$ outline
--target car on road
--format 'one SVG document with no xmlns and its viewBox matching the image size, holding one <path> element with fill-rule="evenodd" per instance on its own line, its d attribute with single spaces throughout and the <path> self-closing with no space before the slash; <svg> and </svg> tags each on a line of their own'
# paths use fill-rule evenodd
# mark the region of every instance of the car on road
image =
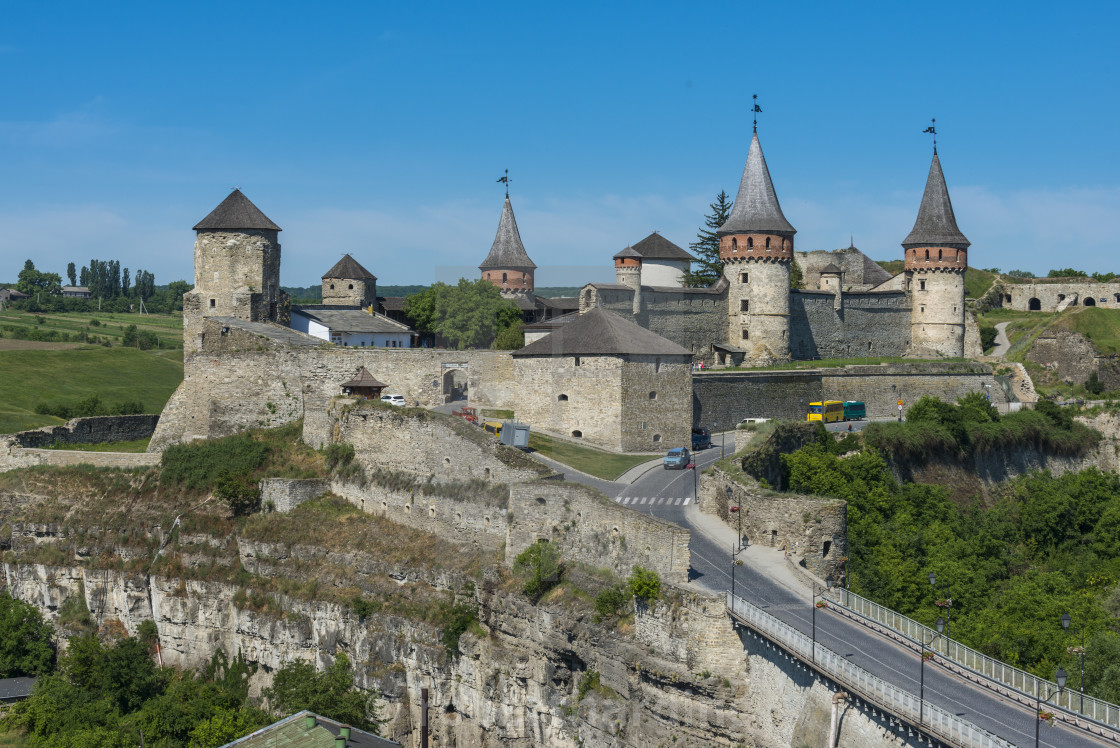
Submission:
<svg viewBox="0 0 1120 748">
<path fill-rule="evenodd" d="M 670 449 L 666 454 L 663 461 L 663 467 L 665 470 L 674 469 L 685 469 L 691 462 L 691 456 L 688 449 L 683 447 Z"/>
<path fill-rule="evenodd" d="M 396 394 L 386 394 L 381 397 L 381 402 L 398 407 L 403 407 L 407 404 L 405 399 L 402 395 Z"/>
<path fill-rule="evenodd" d="M 692 429 L 691 446 L 694 451 L 706 449 L 711 447 L 711 436 L 710 431 L 702 427 L 696 427 Z"/>
</svg>

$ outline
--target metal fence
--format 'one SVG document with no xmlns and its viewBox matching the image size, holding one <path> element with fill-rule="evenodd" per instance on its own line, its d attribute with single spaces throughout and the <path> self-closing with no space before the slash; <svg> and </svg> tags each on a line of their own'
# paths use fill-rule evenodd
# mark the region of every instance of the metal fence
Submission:
<svg viewBox="0 0 1120 748">
<path fill-rule="evenodd" d="M 920 641 L 933 642 L 926 646 L 946 659 L 978 675 L 1028 695 L 1032 700 L 1040 696 L 1044 699 L 1058 690 L 1057 684 L 995 659 L 939 634 L 935 630 L 847 590 L 835 589 L 825 594 L 830 600 L 857 615 L 907 638 L 918 647 Z M 1064 711 L 1099 723 L 1113 729 L 1120 729 L 1120 707 L 1067 688 L 1049 699 L 1049 703 Z"/>
<path fill-rule="evenodd" d="M 904 720 L 944 742 L 963 748 L 1013 748 L 1012 744 L 918 697 L 871 674 L 819 643 L 814 646 L 810 637 L 743 599 L 727 592 L 727 606 L 735 617 L 830 677 L 855 695 L 880 709 Z"/>
</svg>

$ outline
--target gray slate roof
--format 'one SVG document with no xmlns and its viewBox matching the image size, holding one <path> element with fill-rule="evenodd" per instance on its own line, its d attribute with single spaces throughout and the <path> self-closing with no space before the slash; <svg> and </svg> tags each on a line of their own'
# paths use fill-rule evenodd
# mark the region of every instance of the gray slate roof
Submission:
<svg viewBox="0 0 1120 748">
<path fill-rule="evenodd" d="M 489 253 L 479 268 L 484 269 L 491 268 L 532 269 L 537 267 L 528 256 L 521 240 L 511 204 L 508 195 L 505 199 L 496 236 Z"/>
<path fill-rule="evenodd" d="M 618 315 L 600 308 L 595 308 L 581 315 L 576 319 L 563 325 L 545 337 L 513 352 L 514 357 L 583 355 L 646 355 L 691 356 L 690 352 L 677 344 Z"/>
<path fill-rule="evenodd" d="M 695 260 L 696 258 L 680 247 L 659 234 L 655 232 L 630 247 L 643 258 L 650 259 Z"/>
<path fill-rule="evenodd" d="M 335 279 L 376 280 L 376 277 L 355 260 L 351 255 L 347 253 L 328 271 L 322 277 L 322 279 Z"/>
<path fill-rule="evenodd" d="M 631 258 L 641 258 L 642 254 L 636 250 L 632 246 L 628 246 L 614 255 L 612 259 Z"/>
<path fill-rule="evenodd" d="M 208 215 L 192 228 L 196 230 L 232 230 L 241 229 L 282 231 L 280 227 L 273 222 L 237 188 Z"/>
<path fill-rule="evenodd" d="M 22 699 L 29 696 L 37 680 L 36 678 L 26 677 L 16 677 L 12 678 L 0 679 L 0 701 Z"/>
<path fill-rule="evenodd" d="M 717 233 L 721 234 L 736 233 L 768 233 L 780 235 L 792 235 L 797 232 L 783 215 L 756 132 L 752 139 L 738 192 L 729 218 Z"/>
<path fill-rule="evenodd" d="M 380 314 L 372 314 L 360 309 L 325 308 L 321 306 L 293 306 L 291 311 L 318 321 L 333 331 L 352 333 L 404 333 L 412 331 L 408 327 Z"/>
<path fill-rule="evenodd" d="M 208 317 L 207 320 L 212 320 L 224 326 L 240 329 L 269 339 L 277 342 L 289 345 L 316 346 L 321 345 L 325 342 L 320 339 L 292 329 L 274 323 L 245 321 L 239 318 L 227 317 Z"/>
<path fill-rule="evenodd" d="M 841 270 L 838 266 L 833 263 L 830 263 L 821 269 L 820 273 L 823 274 L 827 273 L 832 274 L 841 274 Z"/>
<path fill-rule="evenodd" d="M 389 386 L 385 383 L 381 382 L 372 376 L 364 366 L 361 366 L 354 378 L 341 384 L 340 387 L 347 387 L 351 388 L 358 387 L 379 387 L 383 388 Z"/>
<path fill-rule="evenodd" d="M 970 243 L 957 226 L 954 213 L 938 156 L 935 151 L 916 222 L 910 234 L 903 240 L 902 245 L 905 249 L 920 247 L 943 247 L 967 249 Z"/>
</svg>

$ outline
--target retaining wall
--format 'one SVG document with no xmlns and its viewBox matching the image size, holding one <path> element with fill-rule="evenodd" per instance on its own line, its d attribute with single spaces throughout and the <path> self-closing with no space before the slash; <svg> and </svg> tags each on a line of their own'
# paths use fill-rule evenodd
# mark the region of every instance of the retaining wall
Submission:
<svg viewBox="0 0 1120 748">
<path fill-rule="evenodd" d="M 289 512 L 303 502 L 310 500 L 323 493 L 329 489 L 329 484 L 326 480 L 310 479 L 297 479 L 269 478 L 260 482 L 261 500 L 261 506 L 271 504 L 274 510 L 280 512 Z"/>
<path fill-rule="evenodd" d="M 102 416 L 70 419 L 65 425 L 52 426 L 16 433 L 11 436 L 20 447 L 35 448 L 49 447 L 61 443 L 81 443 L 85 444 L 140 440 L 150 437 L 156 429 L 160 415 L 147 415 L 130 415 Z"/>
</svg>

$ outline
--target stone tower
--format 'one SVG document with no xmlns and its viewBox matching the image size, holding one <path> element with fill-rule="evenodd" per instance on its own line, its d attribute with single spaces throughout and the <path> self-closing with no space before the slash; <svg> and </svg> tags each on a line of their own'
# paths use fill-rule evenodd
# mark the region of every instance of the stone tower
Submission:
<svg viewBox="0 0 1120 748">
<path fill-rule="evenodd" d="M 967 266 L 967 251 L 970 243 L 958 228 L 938 156 L 935 149 L 918 216 L 912 231 L 904 240 L 906 285 L 911 301 L 911 355 L 929 357 L 935 356 L 960 357 L 964 356 L 965 308 L 964 274 Z"/>
<path fill-rule="evenodd" d="M 521 240 L 509 197 L 507 193 L 504 203 L 496 236 L 489 253 L 479 268 L 483 279 L 490 281 L 500 289 L 503 295 L 532 294 L 534 287 L 534 273 L 536 266 L 528 256 Z"/>
<path fill-rule="evenodd" d="M 633 289 L 633 305 L 632 310 L 635 315 L 641 312 L 641 292 L 642 256 L 629 245 L 625 249 L 614 255 L 616 274 L 616 283 Z"/>
<path fill-rule="evenodd" d="M 783 215 L 756 132 L 752 136 L 746 163 L 731 215 L 718 231 L 721 259 L 724 264 L 724 276 L 730 285 L 728 295 L 728 344 L 744 350 L 746 362 L 763 364 L 789 359 L 790 267 L 794 251 L 793 238 L 796 231 Z"/>
<path fill-rule="evenodd" d="M 279 287 L 281 249 L 277 234 L 282 230 L 239 191 L 235 190 L 195 227 L 196 237 L 194 253 L 195 280 L 194 289 L 184 295 L 184 348 L 187 353 L 201 348 L 202 320 L 207 317 L 225 317 L 252 322 L 276 322 L 287 325 L 290 318 L 290 299 Z"/>
<path fill-rule="evenodd" d="M 345 254 L 341 260 L 322 276 L 322 297 L 324 305 L 355 306 L 366 307 L 377 304 L 376 277 L 355 260 L 349 254 Z"/>
</svg>

